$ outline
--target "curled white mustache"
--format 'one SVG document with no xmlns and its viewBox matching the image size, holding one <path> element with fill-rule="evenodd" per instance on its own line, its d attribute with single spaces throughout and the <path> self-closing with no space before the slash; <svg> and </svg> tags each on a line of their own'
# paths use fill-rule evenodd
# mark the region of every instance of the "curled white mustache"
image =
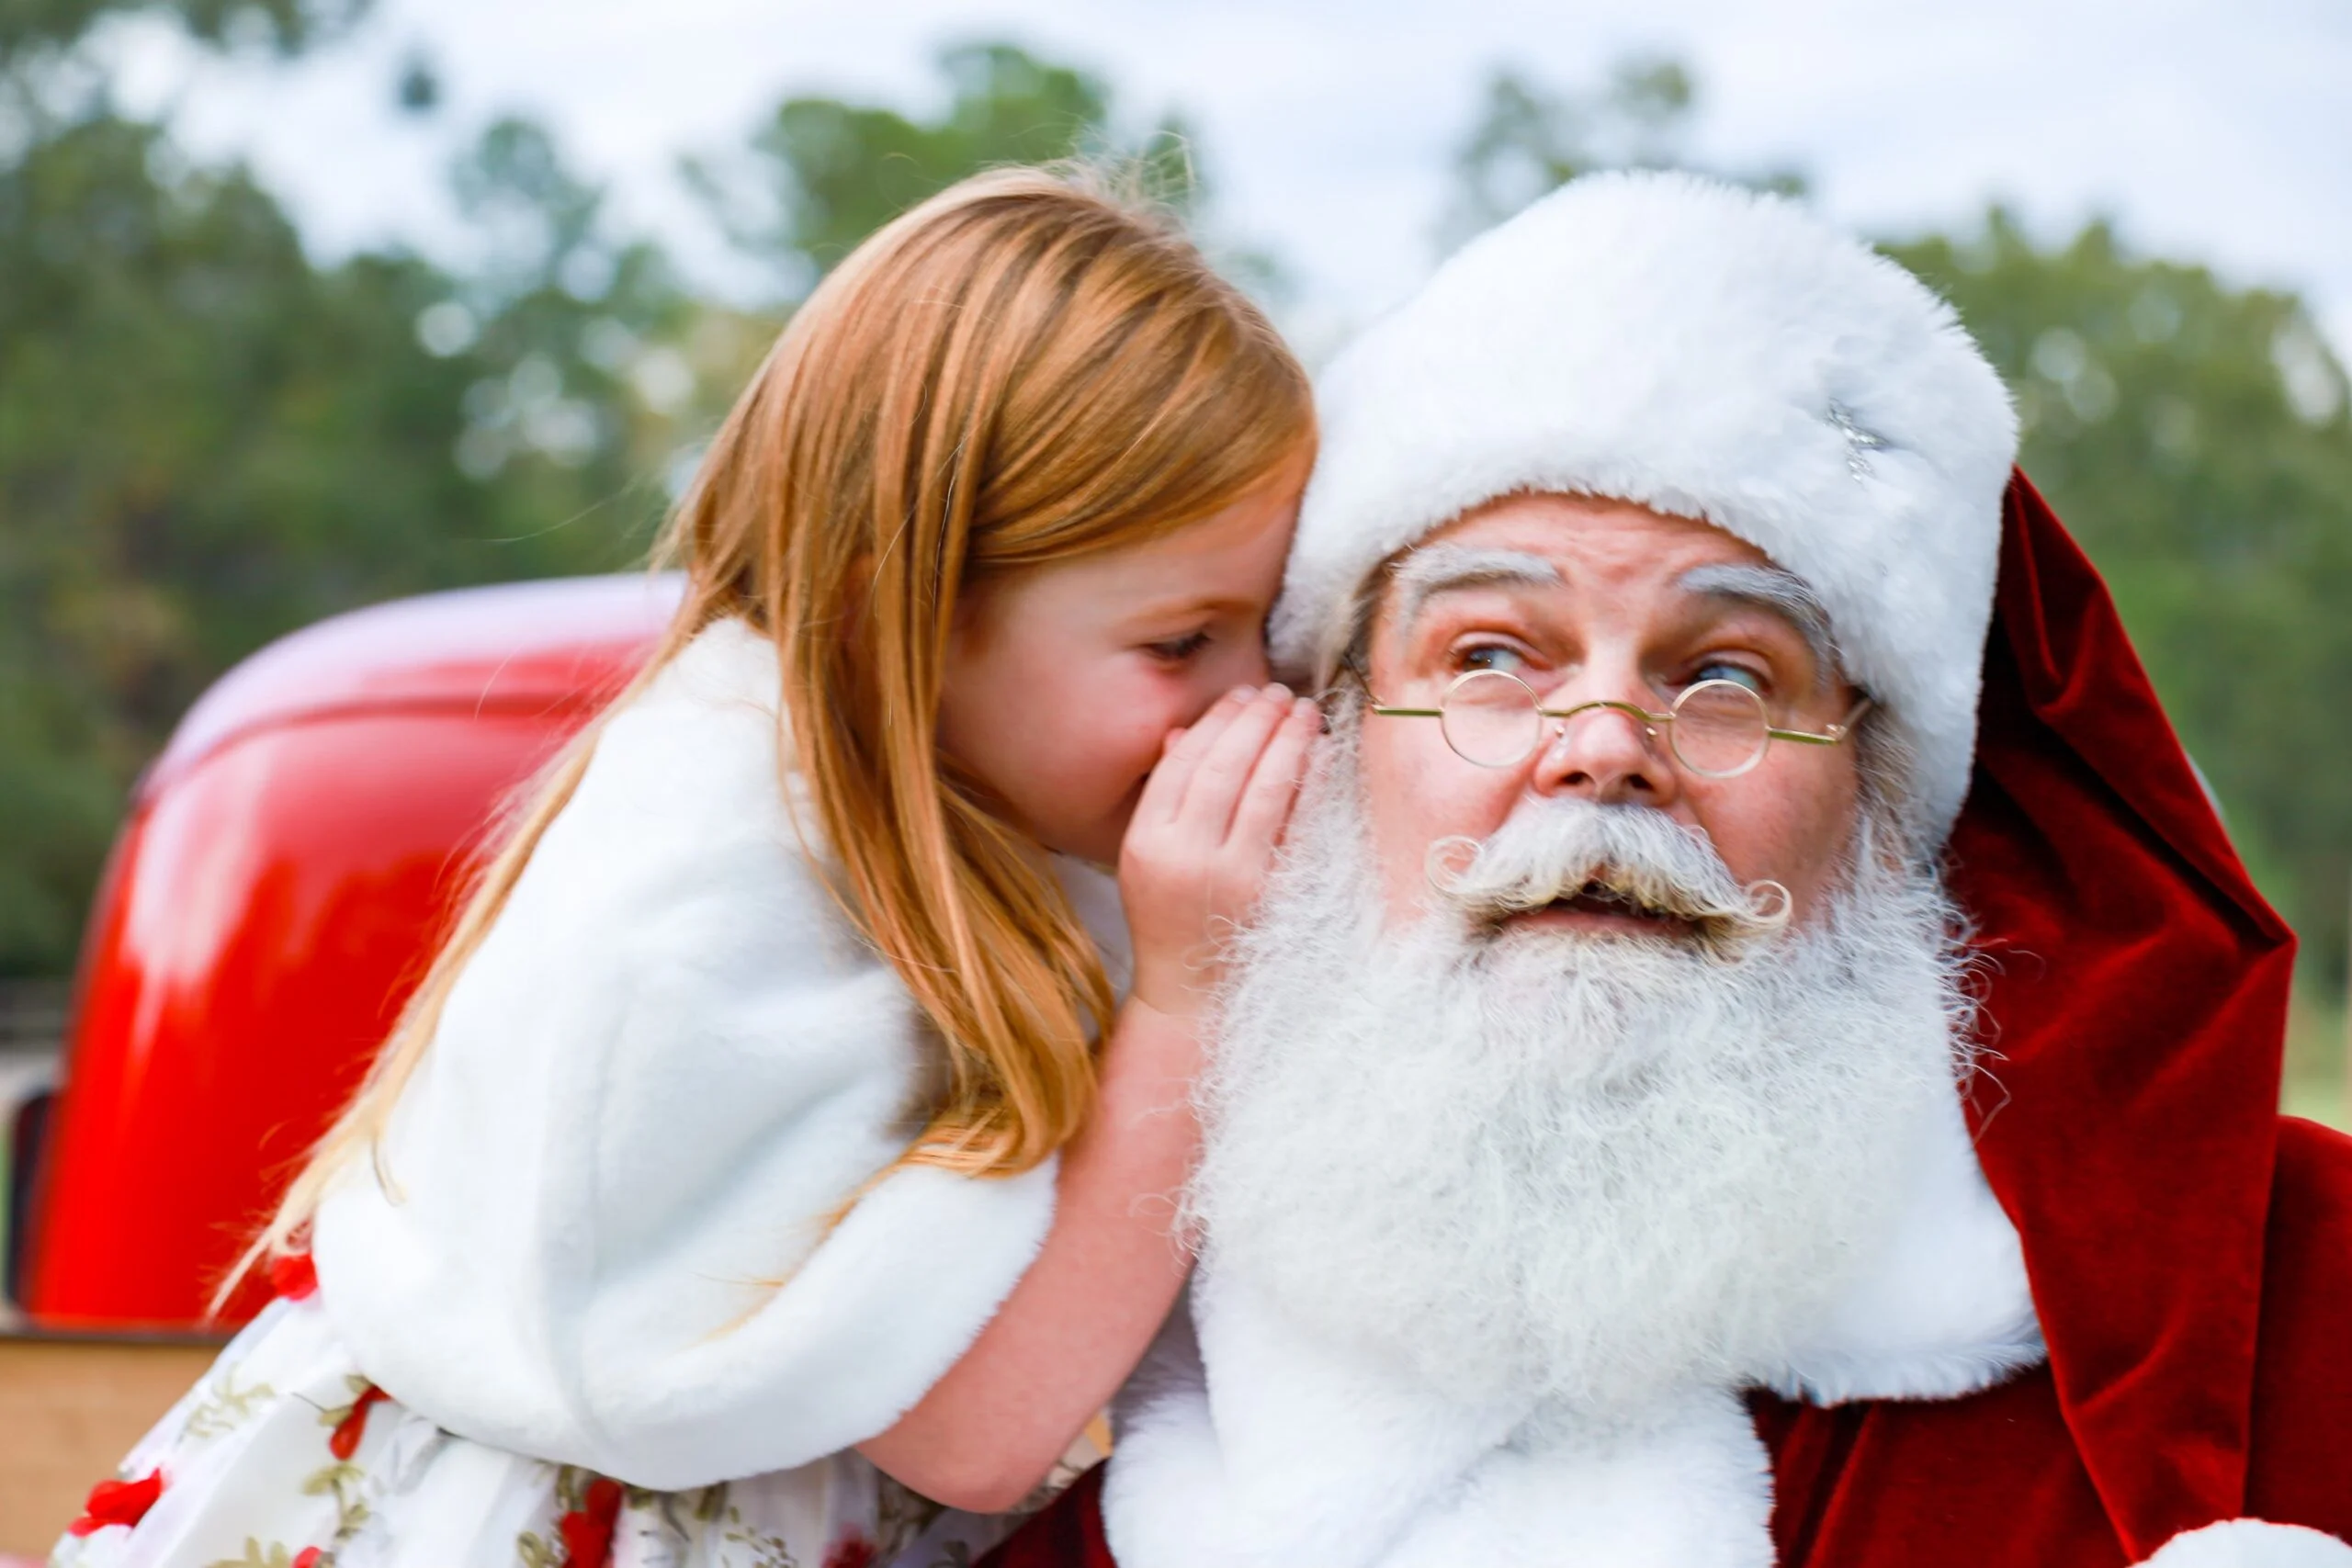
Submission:
<svg viewBox="0 0 2352 1568">
<path fill-rule="evenodd" d="M 1564 798 L 1538 808 L 1521 807 L 1485 841 L 1460 836 L 1439 840 L 1430 847 L 1426 873 L 1434 890 L 1475 922 L 1491 929 L 1511 916 L 1585 895 L 1598 897 L 1687 921 L 1708 946 L 1719 950 L 1781 932 L 1792 919 L 1791 898 L 1785 886 L 1768 880 L 1742 886 L 1705 839 L 1659 812 L 1640 807 L 1601 806 Z"/>
</svg>

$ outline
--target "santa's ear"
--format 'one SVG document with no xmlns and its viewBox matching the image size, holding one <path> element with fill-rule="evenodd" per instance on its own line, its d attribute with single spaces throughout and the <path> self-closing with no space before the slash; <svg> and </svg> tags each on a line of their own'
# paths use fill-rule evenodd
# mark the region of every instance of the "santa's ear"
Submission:
<svg viewBox="0 0 2352 1568">
<path fill-rule="evenodd" d="M 2248 1518 L 2216 1523 L 2176 1536 L 2143 1563 L 2140 1568 L 2352 1568 L 2352 1544 L 2315 1529 Z"/>
</svg>

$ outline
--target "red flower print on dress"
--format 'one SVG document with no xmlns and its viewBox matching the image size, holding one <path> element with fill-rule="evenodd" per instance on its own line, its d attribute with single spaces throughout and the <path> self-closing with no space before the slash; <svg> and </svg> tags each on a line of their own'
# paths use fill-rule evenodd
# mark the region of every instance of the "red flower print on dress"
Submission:
<svg viewBox="0 0 2352 1568">
<path fill-rule="evenodd" d="M 268 1264 L 267 1276 L 274 1295 L 300 1302 L 314 1293 L 318 1284 L 315 1266 L 311 1253 L 280 1254 Z"/>
<path fill-rule="evenodd" d="M 115 1525 L 134 1526 L 143 1517 L 164 1491 L 164 1480 L 160 1469 L 134 1481 L 107 1480 L 93 1486 L 85 1500 L 84 1513 L 68 1527 L 69 1535 L 85 1537 L 101 1529 Z"/>
<path fill-rule="evenodd" d="M 353 1457 L 364 1434 L 368 1411 L 375 1404 L 390 1397 L 379 1387 L 370 1384 L 357 1393 L 354 1403 L 333 1429 L 328 1439 L 328 1447 L 334 1459 L 347 1461 Z"/>
<path fill-rule="evenodd" d="M 290 1568 L 320 1568 L 321 1563 L 328 1562 L 322 1548 L 313 1546 L 306 1548 L 292 1558 Z"/>
<path fill-rule="evenodd" d="M 620 1483 L 608 1478 L 599 1477 L 587 1484 L 581 1507 L 561 1515 L 557 1522 L 566 1551 L 566 1568 L 608 1568 L 613 1536 L 624 1494 Z"/>
<path fill-rule="evenodd" d="M 879 1551 L 876 1543 L 862 1537 L 850 1536 L 836 1543 L 825 1557 L 822 1568 L 873 1568 L 879 1560 Z"/>
</svg>

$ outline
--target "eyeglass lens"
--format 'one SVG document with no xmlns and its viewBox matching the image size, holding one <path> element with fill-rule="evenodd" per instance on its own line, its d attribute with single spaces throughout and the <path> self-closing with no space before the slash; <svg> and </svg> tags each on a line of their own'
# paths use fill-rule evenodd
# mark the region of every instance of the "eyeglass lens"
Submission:
<svg viewBox="0 0 2352 1568">
<path fill-rule="evenodd" d="M 1544 721 L 1539 699 L 1532 688 L 1507 671 L 1485 671 L 1464 674 L 1449 688 L 1441 705 L 1441 722 L 1447 743 L 1467 761 L 1485 767 L 1508 767 L 1524 760 L 1543 742 Z M 1768 718 L 1760 695 L 1739 682 L 1719 680 L 1701 682 L 1687 689 L 1674 705 L 1668 734 L 1676 757 L 1690 771 L 1709 777 L 1733 777 L 1749 771 L 1760 761 L 1769 743 Z"/>
<path fill-rule="evenodd" d="M 1702 682 L 1687 688 L 1675 705 L 1671 741 L 1678 758 L 1690 771 L 1710 777 L 1732 777 L 1747 773 L 1759 762 L 1769 743 L 1769 719 L 1760 695 L 1747 686 L 1726 679 Z"/>
</svg>

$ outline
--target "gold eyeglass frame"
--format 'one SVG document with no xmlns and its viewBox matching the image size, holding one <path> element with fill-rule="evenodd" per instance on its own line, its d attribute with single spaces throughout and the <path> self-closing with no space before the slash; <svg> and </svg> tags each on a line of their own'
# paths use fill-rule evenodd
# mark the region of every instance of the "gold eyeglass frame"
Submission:
<svg viewBox="0 0 2352 1568">
<path fill-rule="evenodd" d="M 1449 749 L 1473 765 L 1492 768 L 1515 767 L 1544 749 L 1544 720 L 1561 721 L 1551 739 L 1555 742 L 1565 733 L 1566 722 L 1594 709 L 1616 710 L 1638 720 L 1647 739 L 1659 740 L 1661 727 L 1670 727 L 1692 695 L 1713 686 L 1729 687 L 1754 701 L 1765 718 L 1762 742 L 1745 764 L 1727 772 L 1700 768 L 1684 756 L 1672 733 L 1666 736 L 1666 751 L 1680 766 L 1703 778 L 1724 779 L 1741 777 L 1761 764 L 1773 740 L 1832 747 L 1847 740 L 1860 719 L 1875 705 L 1872 697 L 1862 695 L 1838 722 L 1818 732 L 1774 727 L 1758 694 L 1736 682 L 1720 679 L 1697 682 L 1684 689 L 1667 713 L 1656 713 L 1632 703 L 1599 698 L 1565 709 L 1546 708 L 1532 685 L 1507 671 L 1473 670 L 1453 677 L 1437 707 L 1405 707 L 1384 703 L 1373 690 L 1367 673 L 1351 659 L 1342 661 L 1342 669 L 1364 689 L 1370 713 L 1388 716 L 1445 718 L 1445 704 L 1467 681 L 1507 679 L 1526 693 L 1534 717 L 1533 737 L 1526 750 L 1507 761 L 1487 761 L 1468 755 L 1446 734 Z"/>
</svg>

